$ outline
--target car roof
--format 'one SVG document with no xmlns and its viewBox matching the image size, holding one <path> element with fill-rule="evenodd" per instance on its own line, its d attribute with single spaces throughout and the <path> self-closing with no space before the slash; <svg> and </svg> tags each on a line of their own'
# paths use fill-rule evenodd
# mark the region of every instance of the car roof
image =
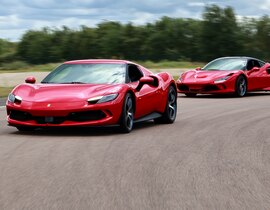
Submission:
<svg viewBox="0 0 270 210">
<path fill-rule="evenodd" d="M 136 64 L 130 61 L 125 60 L 111 59 L 83 59 L 81 60 L 73 60 L 64 62 L 64 64 L 86 64 L 99 63 L 103 63 L 120 64 Z"/>
</svg>

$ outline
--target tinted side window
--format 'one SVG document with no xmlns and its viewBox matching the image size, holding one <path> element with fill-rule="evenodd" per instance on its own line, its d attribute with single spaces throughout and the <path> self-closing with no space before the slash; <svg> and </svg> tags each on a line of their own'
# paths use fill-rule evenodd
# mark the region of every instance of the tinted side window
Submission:
<svg viewBox="0 0 270 210">
<path fill-rule="evenodd" d="M 247 70 L 251 70 L 253 67 L 261 67 L 261 64 L 256 60 L 249 60 L 247 64 Z"/>
<path fill-rule="evenodd" d="M 260 66 L 261 67 L 265 65 L 265 63 L 263 62 L 259 62 Z"/>
<path fill-rule="evenodd" d="M 136 65 L 129 64 L 128 67 L 128 73 L 127 82 L 134 82 L 139 80 L 143 75 L 141 71 L 140 71 Z"/>
</svg>

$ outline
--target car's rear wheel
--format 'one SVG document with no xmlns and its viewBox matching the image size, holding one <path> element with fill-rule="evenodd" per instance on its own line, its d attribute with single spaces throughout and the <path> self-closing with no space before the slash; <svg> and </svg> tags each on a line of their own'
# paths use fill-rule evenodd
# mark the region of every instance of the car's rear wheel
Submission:
<svg viewBox="0 0 270 210">
<path fill-rule="evenodd" d="M 177 113 L 177 94 L 176 89 L 172 86 L 170 86 L 168 92 L 166 108 L 164 112 L 161 117 L 155 119 L 155 122 L 158 123 L 173 123 L 175 121 Z"/>
<path fill-rule="evenodd" d="M 184 94 L 188 97 L 194 97 L 198 94 L 196 93 L 186 93 Z"/>
<path fill-rule="evenodd" d="M 237 79 L 236 81 L 235 88 L 235 95 L 238 97 L 242 97 L 246 94 L 247 88 L 247 83 L 245 78 L 243 78 L 245 77 L 240 75 Z"/>
<path fill-rule="evenodd" d="M 132 97 L 130 93 L 127 93 L 124 100 L 121 117 L 120 120 L 120 128 L 123 133 L 128 133 L 132 130 L 134 122 L 134 112 L 133 101 Z"/>
</svg>

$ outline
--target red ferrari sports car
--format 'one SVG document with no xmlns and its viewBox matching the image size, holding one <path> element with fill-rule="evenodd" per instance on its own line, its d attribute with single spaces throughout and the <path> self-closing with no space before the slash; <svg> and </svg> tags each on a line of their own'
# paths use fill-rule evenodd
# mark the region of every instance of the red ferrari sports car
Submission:
<svg viewBox="0 0 270 210">
<path fill-rule="evenodd" d="M 6 104 L 8 125 L 16 127 L 20 131 L 32 130 L 39 127 L 74 126 L 101 126 L 118 124 L 123 132 L 131 132 L 134 122 L 143 121 L 153 119 L 157 122 L 166 123 L 172 123 L 175 121 L 177 109 L 177 94 L 176 85 L 171 75 L 167 73 L 162 73 L 154 74 L 142 66 L 128 61 L 120 60 L 100 60 L 80 60 L 65 62 L 45 77 L 41 83 L 35 84 L 36 80 L 32 77 L 26 78 L 25 83 L 15 87 L 9 95 Z"/>
<path fill-rule="evenodd" d="M 187 96 L 192 97 L 196 96 L 197 93 L 204 94 L 214 94 L 233 93 L 237 96 L 241 97 L 245 95 L 247 91 L 269 90 L 270 84 L 270 63 L 266 63 L 262 61 L 255 58 L 247 57 L 222 57 L 212 61 L 202 68 L 198 68 L 195 70 L 191 70 L 183 73 L 180 76 L 176 83 L 177 83 L 177 89 L 179 93 L 183 93 Z"/>
</svg>

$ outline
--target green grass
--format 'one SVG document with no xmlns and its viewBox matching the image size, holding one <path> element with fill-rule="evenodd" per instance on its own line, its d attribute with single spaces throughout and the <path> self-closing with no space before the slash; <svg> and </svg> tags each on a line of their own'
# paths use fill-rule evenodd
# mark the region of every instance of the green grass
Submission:
<svg viewBox="0 0 270 210">
<path fill-rule="evenodd" d="M 37 65 L 33 65 L 25 63 L 20 61 L 4 64 L 0 67 L 0 73 L 6 73 L 23 72 L 45 72 L 50 71 L 57 67 L 61 63 L 52 63 Z"/>
<path fill-rule="evenodd" d="M 14 87 L 0 87 L 0 97 L 7 97 L 7 96 L 11 91 L 13 88 Z"/>
<path fill-rule="evenodd" d="M 204 63 L 199 62 L 181 61 L 166 61 L 167 60 L 158 62 L 149 61 L 137 62 L 139 63 L 147 68 L 154 69 L 171 68 L 182 68 L 193 69 L 191 68 L 201 67 L 205 65 Z"/>
<path fill-rule="evenodd" d="M 179 76 L 180 75 L 173 75 L 173 78 L 176 82 L 178 80 Z"/>
</svg>

